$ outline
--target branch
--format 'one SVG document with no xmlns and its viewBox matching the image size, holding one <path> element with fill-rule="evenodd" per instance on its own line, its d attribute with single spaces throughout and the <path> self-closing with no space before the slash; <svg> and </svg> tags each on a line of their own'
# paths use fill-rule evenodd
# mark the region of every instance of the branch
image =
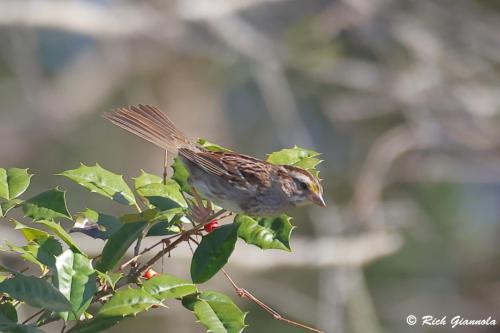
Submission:
<svg viewBox="0 0 500 333">
<path fill-rule="evenodd" d="M 256 304 L 263 309 L 276 320 L 282 321 L 294 326 L 296 326 L 313 332 L 320 333 L 325 333 L 322 331 L 298 322 L 285 318 L 280 314 L 269 306 L 261 301 L 250 293 L 250 292 L 245 289 L 239 287 L 230 276 L 223 268 L 222 271 L 225 276 L 229 281 L 235 290 L 236 294 L 240 297 L 248 299 Z"/>
</svg>

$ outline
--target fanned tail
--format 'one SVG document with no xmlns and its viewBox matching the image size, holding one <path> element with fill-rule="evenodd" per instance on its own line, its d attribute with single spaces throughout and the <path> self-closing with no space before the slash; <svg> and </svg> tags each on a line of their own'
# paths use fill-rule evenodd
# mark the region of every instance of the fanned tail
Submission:
<svg viewBox="0 0 500 333">
<path fill-rule="evenodd" d="M 114 124 L 160 147 L 168 150 L 174 152 L 181 148 L 190 148 L 194 146 L 175 126 L 167 116 L 157 108 L 152 106 L 139 104 L 128 108 L 118 108 L 109 113 L 106 113 L 102 116 Z"/>
</svg>

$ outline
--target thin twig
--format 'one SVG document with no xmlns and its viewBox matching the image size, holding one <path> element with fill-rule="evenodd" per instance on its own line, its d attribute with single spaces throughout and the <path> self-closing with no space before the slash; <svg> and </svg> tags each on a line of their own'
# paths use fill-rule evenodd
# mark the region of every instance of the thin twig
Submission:
<svg viewBox="0 0 500 333">
<path fill-rule="evenodd" d="M 26 319 L 20 324 L 24 325 L 27 324 L 30 320 L 41 314 L 45 311 L 45 309 L 41 309 L 43 310 L 40 310 L 35 313 Z"/>
<path fill-rule="evenodd" d="M 269 306 L 261 301 L 250 293 L 250 292 L 245 289 L 239 287 L 230 276 L 223 268 L 222 270 L 223 273 L 229 281 L 235 290 L 236 294 L 240 297 L 249 299 L 263 309 L 276 320 L 282 321 L 295 326 L 300 327 L 307 330 L 318 333 L 325 333 L 322 331 L 298 322 L 285 318 L 280 314 Z"/>
<path fill-rule="evenodd" d="M 66 323 L 63 323 L 62 330 L 61 328 L 61 333 L 64 333 L 66 328 Z"/>
<path fill-rule="evenodd" d="M 163 182 L 166 186 L 167 182 L 167 178 L 168 164 L 168 151 L 169 150 L 165 149 L 164 156 L 163 174 Z"/>
</svg>

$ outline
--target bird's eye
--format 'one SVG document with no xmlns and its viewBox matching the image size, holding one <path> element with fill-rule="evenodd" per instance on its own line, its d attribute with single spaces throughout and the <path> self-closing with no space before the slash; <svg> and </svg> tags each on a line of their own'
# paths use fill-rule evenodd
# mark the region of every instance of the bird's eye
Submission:
<svg viewBox="0 0 500 333">
<path fill-rule="evenodd" d="M 299 187 L 300 189 L 305 191 L 306 190 L 308 189 L 308 184 L 305 182 L 300 181 L 299 183 Z"/>
</svg>

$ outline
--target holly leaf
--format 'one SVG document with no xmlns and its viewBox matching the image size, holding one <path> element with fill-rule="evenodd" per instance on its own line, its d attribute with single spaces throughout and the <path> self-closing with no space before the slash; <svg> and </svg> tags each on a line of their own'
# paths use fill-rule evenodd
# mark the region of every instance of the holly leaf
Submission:
<svg viewBox="0 0 500 333">
<path fill-rule="evenodd" d="M 20 230 L 22 233 L 24 237 L 28 242 L 33 241 L 42 240 L 46 239 L 50 237 L 50 234 L 42 230 L 30 227 L 27 226 L 14 219 L 10 220 L 14 225 L 14 229 L 16 230 Z"/>
<path fill-rule="evenodd" d="M 206 149 L 210 151 L 217 152 L 230 152 L 233 151 L 229 149 L 214 143 L 208 141 L 202 138 L 197 139 L 197 143 Z"/>
<path fill-rule="evenodd" d="M 148 224 L 148 222 L 142 222 L 136 223 L 125 224 L 114 233 L 113 233 L 104 246 L 100 260 L 96 264 L 96 269 L 102 272 L 113 270 L 125 254 L 127 250 L 139 236 Z"/>
<path fill-rule="evenodd" d="M 143 289 L 137 289 L 127 288 L 129 289 L 118 290 L 99 310 L 96 317 L 110 317 L 135 315 L 143 311 L 147 310 L 154 305 L 159 305 L 162 303 Z"/>
<path fill-rule="evenodd" d="M 301 147 L 294 146 L 293 148 L 289 148 L 278 151 L 270 154 L 267 159 L 267 162 L 274 164 L 281 165 L 292 165 L 304 169 L 308 171 L 312 174 L 317 177 L 319 176 L 319 171 L 315 170 L 317 165 L 323 161 L 316 157 L 321 154 L 312 150 L 300 148 Z"/>
<path fill-rule="evenodd" d="M 72 306 L 72 312 L 65 312 L 59 313 L 64 320 L 78 320 L 90 304 L 94 295 L 97 291 L 96 284 L 96 273 L 92 267 L 90 260 L 85 256 L 79 253 L 74 253 L 70 248 L 56 258 L 55 266 L 56 272 L 53 276 L 53 284 L 70 302 Z"/>
<path fill-rule="evenodd" d="M 19 247 L 14 245 L 7 242 L 6 244 L 9 248 L 11 252 L 12 251 L 20 254 L 22 258 L 39 266 L 42 271 L 45 271 L 46 267 L 51 267 L 55 262 L 55 256 L 59 255 L 62 251 L 61 245 L 54 237 L 50 237 L 45 239 L 40 239 L 36 241 L 32 241 L 23 247 Z"/>
<path fill-rule="evenodd" d="M 19 199 L 14 199 L 0 203 L 0 217 L 4 217 L 10 210 L 17 207 L 21 205 L 24 201 Z"/>
<path fill-rule="evenodd" d="M 0 306 L 0 322 L 11 322 L 16 323 L 18 319 L 17 313 L 16 309 L 12 303 L 7 302 L 5 303 L 1 303 Z"/>
<path fill-rule="evenodd" d="M 98 212 L 90 209 L 86 209 L 85 211 L 80 213 L 76 214 L 75 218 L 75 222 L 74 227 L 70 229 L 69 233 L 79 232 L 96 239 L 101 239 L 106 240 L 116 231 L 123 225 L 120 220 L 113 216 Z"/>
<path fill-rule="evenodd" d="M 183 298 L 182 302 L 185 307 L 193 312 L 200 323 L 207 328 L 207 332 L 216 333 L 240 333 L 246 327 L 245 320 L 246 313 L 242 312 L 234 303 L 230 298 L 223 294 L 212 291 L 206 291 L 196 295 L 191 295 Z"/>
<path fill-rule="evenodd" d="M 141 175 L 135 178 L 133 178 L 135 188 L 138 189 L 144 186 L 152 184 L 161 183 L 163 182 L 163 179 L 159 176 L 147 173 L 143 170 L 141 170 Z"/>
<path fill-rule="evenodd" d="M 26 276 L 18 274 L 12 278 L 6 280 L 0 283 L 0 292 L 8 294 L 11 297 L 15 299 L 26 303 L 34 307 L 46 309 L 58 312 L 63 311 L 71 311 L 71 305 L 67 299 L 56 289 L 50 284 L 43 279 L 31 276 Z"/>
<path fill-rule="evenodd" d="M 8 169 L 0 168 L 0 197 L 7 200 L 11 200 L 15 198 L 24 193 L 30 184 L 30 180 L 33 175 L 28 173 L 28 169 L 10 168 Z"/>
<path fill-rule="evenodd" d="M 4 322 L 0 323 L 0 331 L 6 333 L 45 333 L 42 330 L 33 326 L 25 325 L 14 323 L 2 323 Z"/>
<path fill-rule="evenodd" d="M 63 218 L 72 219 L 67 208 L 65 196 L 65 191 L 62 191 L 57 188 L 46 191 L 24 202 L 22 205 L 25 216 L 29 217 L 35 220 Z"/>
<path fill-rule="evenodd" d="M 115 325 L 120 321 L 124 319 L 123 315 L 116 317 L 97 317 L 87 320 L 78 322 L 78 324 L 66 332 L 68 333 L 94 333 L 103 331 Z"/>
<path fill-rule="evenodd" d="M 130 205 L 135 205 L 136 201 L 132 191 L 124 180 L 122 175 L 118 175 L 103 168 L 98 164 L 94 166 L 87 166 L 82 163 L 80 167 L 76 169 L 65 171 L 58 175 L 64 176 L 95 193 L 105 196 L 121 204 Z"/>
<path fill-rule="evenodd" d="M 96 271 L 100 279 L 105 282 L 114 290 L 117 282 L 123 277 L 123 273 L 119 272 L 109 272 L 105 273 L 98 271 Z"/>
<path fill-rule="evenodd" d="M 138 188 L 137 193 L 141 196 L 147 199 L 153 206 L 162 211 L 168 210 L 181 207 L 184 208 L 188 206 L 182 195 L 180 186 L 173 180 L 168 180 L 166 184 L 160 183 L 151 183 Z"/>
<path fill-rule="evenodd" d="M 191 264 L 191 276 L 194 283 L 202 283 L 207 281 L 221 269 L 227 262 L 234 249 L 237 237 L 238 226 L 234 224 L 229 224 L 219 227 L 209 234 L 203 237 L 193 256 Z"/>
<path fill-rule="evenodd" d="M 287 251 L 291 251 L 289 242 L 291 233 L 294 228 L 290 222 L 290 217 L 284 214 L 276 217 L 257 218 L 253 218 L 249 216 L 240 214 L 235 217 L 234 223 L 238 225 L 238 236 L 246 242 L 246 243 L 255 245 L 262 249 L 278 249 Z"/>
<path fill-rule="evenodd" d="M 45 220 L 40 220 L 42 221 L 37 221 L 38 224 L 42 224 L 48 228 L 62 240 L 74 251 L 83 254 L 83 252 L 69 234 L 63 229 L 61 225 L 53 221 Z"/>
<path fill-rule="evenodd" d="M 174 172 L 171 178 L 173 180 L 179 185 L 182 191 L 187 193 L 191 193 L 191 186 L 190 186 L 188 181 L 189 177 L 189 172 L 185 165 L 184 164 L 179 158 L 175 158 L 173 164 L 172 163 L 172 168 Z"/>
<path fill-rule="evenodd" d="M 180 298 L 197 292 L 197 287 L 192 283 L 183 279 L 178 278 L 174 276 L 166 274 L 161 274 L 148 280 L 143 283 L 142 288 L 147 292 L 161 301 L 168 300 L 166 299 Z"/>
</svg>

